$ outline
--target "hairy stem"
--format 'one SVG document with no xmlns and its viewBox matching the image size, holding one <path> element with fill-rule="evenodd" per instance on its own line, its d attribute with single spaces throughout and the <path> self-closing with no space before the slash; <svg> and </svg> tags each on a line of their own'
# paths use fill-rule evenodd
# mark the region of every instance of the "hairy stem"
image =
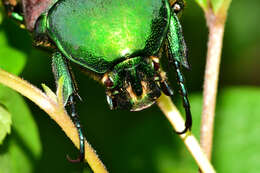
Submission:
<svg viewBox="0 0 260 173">
<path fill-rule="evenodd" d="M 204 173 L 215 173 L 215 171 L 213 167 L 200 147 L 199 143 L 194 136 L 189 132 L 184 134 L 180 135 L 180 137 L 195 160 L 200 168 Z M 185 124 L 183 119 L 181 115 L 175 106 L 172 102 L 171 99 L 163 94 L 158 100 L 157 103 L 159 107 L 163 112 L 175 130 L 176 131 L 181 131 L 185 128 Z"/>
<path fill-rule="evenodd" d="M 47 113 L 62 129 L 65 133 L 71 140 L 78 149 L 79 147 L 79 140 L 77 130 L 63 106 L 57 102 L 54 101 L 53 98 L 49 97 L 39 89 L 20 78 L 7 72 L 6 72 L 0 68 L 0 83 L 9 87 L 23 95 L 32 101 Z M 101 160 L 98 157 L 95 151 L 88 142 L 89 141 L 85 140 L 85 159 L 89 164 L 92 169 L 95 173 L 106 173 L 108 172 L 105 167 Z"/>
<path fill-rule="evenodd" d="M 206 13 L 207 24 L 209 29 L 209 37 L 208 46 L 207 59 L 204 79 L 203 100 L 203 106 L 201 128 L 200 141 L 201 145 L 209 160 L 211 159 L 212 142 L 213 138 L 214 129 L 214 125 L 215 109 L 218 84 L 219 73 L 221 57 L 222 46 L 225 22 L 226 17 L 222 15 L 219 17 L 215 15 L 213 11 L 210 8 Z"/>
</svg>

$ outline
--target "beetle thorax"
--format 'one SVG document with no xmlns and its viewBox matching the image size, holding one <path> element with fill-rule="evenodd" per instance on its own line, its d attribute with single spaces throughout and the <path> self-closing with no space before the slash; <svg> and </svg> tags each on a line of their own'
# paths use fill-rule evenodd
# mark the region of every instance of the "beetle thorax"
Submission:
<svg viewBox="0 0 260 173">
<path fill-rule="evenodd" d="M 170 12 L 168 1 L 162 0 L 88 0 L 77 0 L 77 4 L 74 0 L 62 0 L 64 1 L 59 1 L 52 7 L 48 13 L 48 33 L 49 35 L 63 54 L 69 59 L 97 73 L 105 73 L 120 59 L 124 59 L 127 57 L 133 57 L 139 54 L 153 55 L 159 51 L 166 34 L 168 28 Z"/>
</svg>

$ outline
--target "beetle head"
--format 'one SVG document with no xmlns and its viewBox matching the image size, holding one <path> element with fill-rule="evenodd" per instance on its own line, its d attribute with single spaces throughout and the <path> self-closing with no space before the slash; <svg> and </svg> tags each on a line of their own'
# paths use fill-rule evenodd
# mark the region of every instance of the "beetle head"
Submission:
<svg viewBox="0 0 260 173">
<path fill-rule="evenodd" d="M 113 70 L 105 74 L 102 80 L 103 83 L 106 87 L 107 100 L 109 105 L 111 109 L 128 109 L 132 111 L 138 111 L 146 108 L 152 105 L 161 94 L 161 90 L 165 91 L 165 87 L 169 89 L 164 76 L 165 73 L 160 71 L 159 59 L 155 58 L 151 58 L 135 57 L 123 61 L 114 66 Z"/>
</svg>

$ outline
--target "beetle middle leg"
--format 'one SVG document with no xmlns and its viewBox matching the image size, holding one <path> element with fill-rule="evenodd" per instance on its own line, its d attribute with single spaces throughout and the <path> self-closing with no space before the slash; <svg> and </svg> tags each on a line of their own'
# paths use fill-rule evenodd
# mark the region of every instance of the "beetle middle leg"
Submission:
<svg viewBox="0 0 260 173">
<path fill-rule="evenodd" d="M 57 52 L 53 54 L 52 61 L 53 72 L 55 76 L 56 82 L 56 84 L 61 77 L 65 78 L 64 79 L 63 88 L 63 95 L 64 105 L 68 105 L 70 107 L 71 113 L 71 117 L 74 124 L 77 129 L 79 137 L 80 147 L 80 154 L 79 158 L 75 160 L 70 160 L 72 159 L 68 158 L 69 161 L 74 162 L 80 162 L 84 160 L 85 152 L 84 137 L 80 122 L 79 117 L 76 111 L 75 104 L 74 96 L 76 96 L 77 95 L 76 84 L 68 63 L 66 59 L 58 52 Z"/>
</svg>

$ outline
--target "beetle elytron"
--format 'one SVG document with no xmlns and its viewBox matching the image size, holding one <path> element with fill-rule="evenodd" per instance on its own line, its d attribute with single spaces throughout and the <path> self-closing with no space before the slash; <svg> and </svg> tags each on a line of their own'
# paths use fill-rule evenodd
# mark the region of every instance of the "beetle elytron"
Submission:
<svg viewBox="0 0 260 173">
<path fill-rule="evenodd" d="M 177 15 L 182 9 L 185 3 L 181 0 L 22 0 L 22 3 L 18 5 L 9 0 L 4 1 L 8 14 L 17 20 L 23 23 L 28 30 L 31 31 L 36 45 L 51 47 L 54 51 L 52 59 L 53 63 L 53 71 L 57 82 L 62 75 L 64 78 L 64 86 L 63 90 L 64 104 L 71 106 L 71 116 L 78 131 L 80 142 L 80 156 L 76 161 L 82 161 L 84 157 L 84 138 L 76 111 L 75 112 L 74 98 L 77 92 L 69 64 L 71 62 L 78 64 L 87 71 L 104 85 L 106 89 L 107 100 L 111 109 L 123 108 L 133 111 L 141 110 L 150 106 L 155 102 L 162 92 L 169 96 L 173 96 L 173 92 L 169 87 L 166 74 L 163 70 L 160 63 L 161 57 L 167 57 L 169 61 L 175 68 L 186 114 L 186 128 L 178 134 L 184 133 L 191 128 L 192 122 L 189 102 L 184 84 L 184 80 L 180 70 L 180 65 L 189 68 L 186 56 L 186 47 L 182 33 L 182 29 L 178 19 Z M 21 6 L 22 11 L 19 15 L 19 5 Z"/>
</svg>

